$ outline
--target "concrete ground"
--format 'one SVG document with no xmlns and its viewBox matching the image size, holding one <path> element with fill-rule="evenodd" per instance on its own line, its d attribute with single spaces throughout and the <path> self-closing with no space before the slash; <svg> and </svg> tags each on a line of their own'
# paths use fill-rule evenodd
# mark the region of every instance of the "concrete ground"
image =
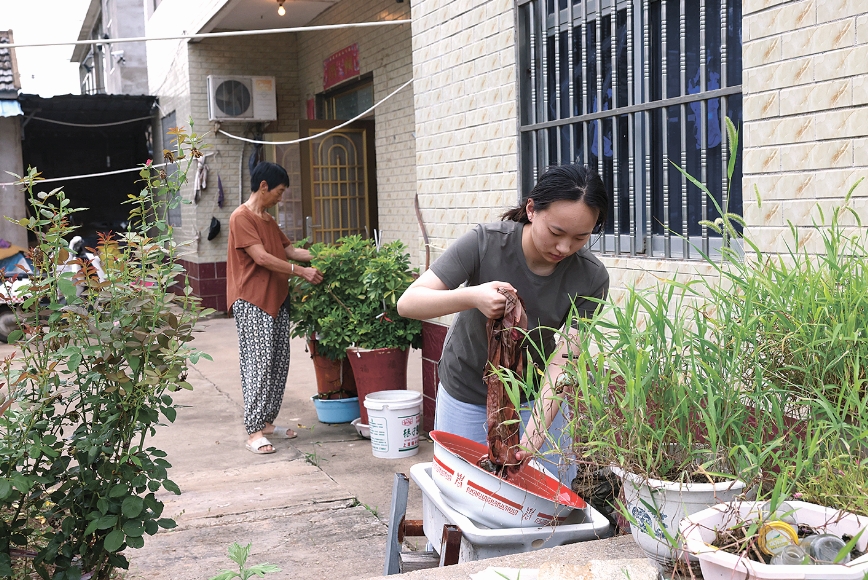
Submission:
<svg viewBox="0 0 868 580">
<path fill-rule="evenodd" d="M 299 436 L 292 440 L 271 439 L 278 452 L 268 455 L 255 455 L 244 448 L 247 436 L 242 423 L 243 406 L 239 373 L 237 337 L 233 318 L 218 317 L 201 322 L 193 345 L 214 359 L 198 361 L 187 377 L 195 389 L 175 394 L 175 402 L 181 406 L 174 424 L 161 428 L 151 443 L 166 451 L 173 466 L 169 474 L 182 490 L 180 497 L 164 493 L 165 513 L 178 521 L 178 528 L 147 538 L 144 549 L 127 551 L 131 563 L 129 580 L 159 576 L 179 580 L 209 578 L 232 563 L 225 554 L 232 542 L 252 543 L 250 563 L 273 563 L 283 571 L 270 577 L 285 578 L 301 574 L 311 578 L 365 578 L 382 574 L 386 542 L 386 531 L 394 472 L 408 472 L 411 465 L 432 459 L 432 443 L 423 440 L 417 456 L 395 460 L 374 458 L 369 440 L 359 437 L 351 424 L 327 425 L 318 422 L 311 396 L 317 393 L 313 364 L 302 340 L 292 339 L 289 380 L 277 424 L 295 429 Z M 421 354 L 417 351 L 410 354 L 408 388 L 421 392 Z M 421 518 L 421 492 L 412 487 L 407 518 Z"/>
<path fill-rule="evenodd" d="M 383 574 L 391 493 L 395 472 L 409 473 L 411 465 L 432 460 L 433 443 L 422 439 L 417 456 L 393 460 L 374 458 L 369 440 L 359 437 L 351 424 L 327 425 L 318 422 L 311 397 L 317 392 L 312 362 L 302 340 L 292 340 L 289 379 L 278 423 L 299 432 L 294 440 L 271 439 L 278 452 L 268 455 L 254 455 L 245 449 L 236 331 L 232 318 L 217 317 L 201 322 L 193 346 L 214 358 L 197 362 L 187 377 L 194 389 L 173 394 L 179 407 L 175 423 L 161 427 L 149 443 L 167 452 L 171 464 L 170 476 L 182 490 L 180 497 L 162 491 L 160 496 L 166 505 L 164 516 L 176 519 L 178 527 L 147 538 L 143 549 L 126 551 L 131 564 L 125 579 L 168 578 L 175 580 L 208 579 L 232 565 L 226 554 L 231 543 L 252 544 L 249 564 L 269 563 L 278 565 L 283 571 L 266 576 L 274 579 L 295 577 L 349 579 L 378 577 Z M 642 557 L 629 536 L 614 539 L 591 542 L 410 574 L 410 578 L 462 578 L 491 566 L 536 567 L 548 560 L 561 561 Z M 417 350 L 409 356 L 408 389 L 421 391 L 421 355 Z M 422 492 L 411 482 L 407 519 L 422 519 Z M 409 539 L 409 547 L 424 549 L 425 538 Z M 1 345 L 0 357 L 12 353 L 13 346 Z"/>
</svg>

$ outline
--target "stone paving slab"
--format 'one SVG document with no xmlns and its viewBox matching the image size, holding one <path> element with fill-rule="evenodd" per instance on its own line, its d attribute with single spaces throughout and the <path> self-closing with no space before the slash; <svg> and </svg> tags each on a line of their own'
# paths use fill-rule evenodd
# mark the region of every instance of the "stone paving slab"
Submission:
<svg viewBox="0 0 868 580">
<path fill-rule="evenodd" d="M 352 502 L 333 502 L 278 510 L 262 510 L 242 515 L 196 519 L 197 525 L 178 530 L 164 531 L 147 539 L 144 548 L 129 554 L 132 564 L 126 580 L 161 578 L 176 580 L 198 580 L 210 578 L 219 571 L 233 566 L 227 555 L 227 549 L 234 541 L 244 545 L 252 543 L 249 564 L 269 563 L 281 566 L 281 572 L 270 575 L 266 578 L 321 578 L 346 579 L 363 578 L 382 572 L 382 560 L 377 555 L 385 552 L 386 528 L 362 506 L 350 507 Z"/>
<path fill-rule="evenodd" d="M 537 569 L 548 562 L 561 562 L 581 564 L 594 560 L 610 560 L 644 558 L 643 552 L 630 536 L 619 536 L 613 538 L 583 542 L 483 560 L 462 563 L 446 567 L 420 570 L 398 575 L 372 577 L 370 580 L 467 580 L 469 576 L 490 567 Z M 595 580 L 625 580 L 624 576 L 616 574 L 608 578 L 603 577 Z"/>
<path fill-rule="evenodd" d="M 183 493 L 179 496 L 162 491 L 158 496 L 165 504 L 164 513 L 175 518 L 180 528 L 194 526 L 198 518 L 212 518 L 226 515 L 252 513 L 264 510 L 352 499 L 352 493 L 338 485 L 321 470 L 302 459 L 297 460 L 201 472 L 177 476 L 174 481 L 180 486 Z M 300 453 L 296 451 L 294 456 L 301 457 Z"/>
</svg>

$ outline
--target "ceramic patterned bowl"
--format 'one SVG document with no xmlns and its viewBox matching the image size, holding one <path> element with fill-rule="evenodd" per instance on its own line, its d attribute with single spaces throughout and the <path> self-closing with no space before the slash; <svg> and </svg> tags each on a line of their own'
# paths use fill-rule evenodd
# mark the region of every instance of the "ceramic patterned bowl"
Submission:
<svg viewBox="0 0 868 580">
<path fill-rule="evenodd" d="M 432 431 L 429 435 L 435 444 L 432 468 L 432 477 L 447 504 L 454 509 L 474 521 L 492 528 L 513 528 L 553 526 L 561 522 L 575 509 L 586 509 L 587 505 L 579 496 L 549 475 L 531 465 L 526 465 L 509 483 L 475 465 L 488 451 L 486 446 L 459 436 L 440 431 Z"/>
</svg>

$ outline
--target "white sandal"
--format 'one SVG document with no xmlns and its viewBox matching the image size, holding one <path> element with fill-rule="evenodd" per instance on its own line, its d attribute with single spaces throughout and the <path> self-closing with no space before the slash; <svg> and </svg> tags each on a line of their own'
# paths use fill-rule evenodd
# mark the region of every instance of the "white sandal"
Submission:
<svg viewBox="0 0 868 580">
<path fill-rule="evenodd" d="M 252 441 L 247 442 L 245 446 L 247 450 L 251 451 L 252 453 L 259 454 L 270 454 L 276 451 L 269 440 L 265 437 L 260 437 Z M 272 449 L 269 451 L 262 451 L 261 449 L 267 446 L 272 446 Z"/>
<path fill-rule="evenodd" d="M 283 427 L 275 426 L 273 432 L 266 434 L 278 438 L 293 439 L 297 437 L 297 433 L 291 429 L 287 427 Z"/>
</svg>

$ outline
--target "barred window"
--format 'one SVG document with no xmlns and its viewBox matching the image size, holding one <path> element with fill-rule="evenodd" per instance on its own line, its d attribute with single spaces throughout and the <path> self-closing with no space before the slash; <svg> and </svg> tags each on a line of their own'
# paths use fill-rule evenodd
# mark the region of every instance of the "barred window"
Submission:
<svg viewBox="0 0 868 580">
<path fill-rule="evenodd" d="M 720 238 L 698 221 L 720 217 L 713 204 L 703 192 L 681 175 L 678 165 L 707 186 L 722 209 L 741 214 L 742 206 L 740 153 L 736 158 L 732 183 L 727 182 L 728 148 L 724 117 L 728 116 L 738 128 L 742 119 L 741 0 L 516 0 L 519 29 L 520 174 L 522 194 L 526 196 L 547 166 L 577 161 L 597 169 L 610 191 L 610 209 L 605 231 L 593 248 L 601 253 L 683 258 L 699 258 L 691 243 L 708 253 L 720 247 Z"/>
</svg>

